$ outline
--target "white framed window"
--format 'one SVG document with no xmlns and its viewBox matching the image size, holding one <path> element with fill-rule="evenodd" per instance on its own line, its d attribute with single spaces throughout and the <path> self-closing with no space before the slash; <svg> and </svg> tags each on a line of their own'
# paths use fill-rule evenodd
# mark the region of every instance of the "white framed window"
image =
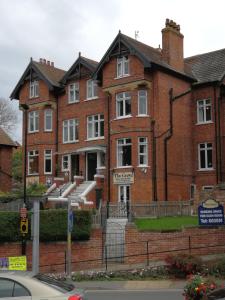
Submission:
<svg viewBox="0 0 225 300">
<path fill-rule="evenodd" d="M 130 186 L 128 185 L 119 185 L 118 188 L 118 199 L 120 203 L 125 203 L 129 201 L 130 201 Z"/>
<path fill-rule="evenodd" d="M 122 56 L 124 57 L 117 58 L 117 78 L 120 78 L 125 76 L 129 76 L 129 61 L 128 56 Z"/>
<path fill-rule="evenodd" d="M 100 169 L 105 168 L 105 152 L 97 152 L 97 168 Z"/>
<path fill-rule="evenodd" d="M 198 146 L 199 170 L 211 170 L 213 169 L 212 158 L 212 152 L 213 148 L 212 147 L 212 143 L 200 143 Z"/>
<path fill-rule="evenodd" d="M 28 131 L 29 133 L 38 132 L 39 130 L 39 112 L 37 111 L 32 111 L 28 113 Z"/>
<path fill-rule="evenodd" d="M 53 114 L 52 109 L 46 109 L 44 112 L 44 130 L 47 131 L 52 131 L 52 116 Z"/>
<path fill-rule="evenodd" d="M 28 175 L 37 175 L 39 172 L 39 152 L 36 150 L 30 150 L 32 151 L 28 151 Z"/>
<path fill-rule="evenodd" d="M 79 82 L 74 82 L 76 83 L 69 84 L 68 89 L 68 103 L 74 103 L 79 102 Z"/>
<path fill-rule="evenodd" d="M 148 166 L 148 141 L 147 137 L 139 137 L 138 140 L 138 162 L 139 166 Z"/>
<path fill-rule="evenodd" d="M 117 139 L 117 165 L 118 167 L 122 167 L 131 166 L 132 162 L 131 157 L 132 159 L 132 145 L 131 140 L 132 139 L 128 138 Z"/>
<path fill-rule="evenodd" d="M 52 174 L 52 150 L 45 150 L 44 153 L 44 173 L 47 174 Z"/>
<path fill-rule="evenodd" d="M 62 158 L 62 171 L 69 171 L 70 167 L 70 155 L 63 155 Z"/>
<path fill-rule="evenodd" d="M 145 90 L 139 90 L 138 93 L 138 115 L 141 116 L 146 116 L 148 112 L 147 111 L 147 91 Z"/>
<path fill-rule="evenodd" d="M 30 92 L 29 94 L 30 98 L 34 98 L 39 96 L 39 82 L 36 80 L 32 80 L 34 81 L 30 81 Z"/>
<path fill-rule="evenodd" d="M 88 80 L 87 83 L 87 100 L 93 99 L 97 98 L 97 82 L 94 80 Z"/>
<path fill-rule="evenodd" d="M 92 115 L 87 117 L 87 139 L 94 139 L 104 137 L 104 115 L 102 114 L 98 114 L 96 115 Z"/>
<path fill-rule="evenodd" d="M 211 123 L 212 121 L 212 110 L 211 99 L 206 99 L 202 100 L 198 100 L 197 103 L 197 123 L 200 124 L 207 123 Z"/>
<path fill-rule="evenodd" d="M 69 119 L 71 120 L 67 120 L 63 121 L 63 143 L 68 143 L 77 142 L 79 138 L 78 129 L 79 124 L 78 119 Z"/>
<path fill-rule="evenodd" d="M 123 92 L 116 95 L 116 110 L 117 118 L 121 118 L 129 116 L 131 116 L 131 96 L 129 92 Z"/>
</svg>

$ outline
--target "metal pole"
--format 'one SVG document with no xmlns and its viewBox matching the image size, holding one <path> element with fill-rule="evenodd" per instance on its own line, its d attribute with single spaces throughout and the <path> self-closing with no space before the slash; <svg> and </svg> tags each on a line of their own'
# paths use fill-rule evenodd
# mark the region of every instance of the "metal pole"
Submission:
<svg viewBox="0 0 225 300">
<path fill-rule="evenodd" d="M 68 214 L 67 218 L 68 216 L 67 229 L 67 277 L 71 278 L 71 230 L 72 232 L 71 227 L 70 221 L 71 207 L 71 199 L 68 198 Z"/>
<path fill-rule="evenodd" d="M 39 233 L 40 215 L 40 200 L 36 198 L 33 203 L 33 234 L 32 261 L 32 271 L 34 274 L 38 274 L 39 272 Z"/>
</svg>

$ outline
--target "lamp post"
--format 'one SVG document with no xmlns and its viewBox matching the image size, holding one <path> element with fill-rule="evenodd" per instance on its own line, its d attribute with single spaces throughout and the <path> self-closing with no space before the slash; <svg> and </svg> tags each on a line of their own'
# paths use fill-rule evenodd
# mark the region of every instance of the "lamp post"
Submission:
<svg viewBox="0 0 225 300">
<path fill-rule="evenodd" d="M 30 107 L 26 104 L 21 104 L 20 106 L 22 109 L 24 113 L 24 177 L 24 192 L 23 205 L 25 209 L 27 205 L 26 196 L 26 182 L 27 164 L 27 112 L 29 108 Z M 22 241 L 22 255 L 26 255 L 26 241 L 23 234 Z"/>
<path fill-rule="evenodd" d="M 26 104 L 22 104 L 19 106 L 23 109 L 24 115 L 24 200 L 24 206 L 25 208 L 27 204 L 26 197 L 26 182 L 27 166 L 27 111 L 29 108 L 30 107 Z"/>
</svg>

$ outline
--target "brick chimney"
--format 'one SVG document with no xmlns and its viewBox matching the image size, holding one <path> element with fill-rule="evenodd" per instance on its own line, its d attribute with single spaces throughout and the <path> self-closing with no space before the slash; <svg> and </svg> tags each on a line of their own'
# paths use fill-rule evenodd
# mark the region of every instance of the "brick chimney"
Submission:
<svg viewBox="0 0 225 300">
<path fill-rule="evenodd" d="M 180 25 L 176 24 L 173 20 L 166 19 L 165 27 L 162 31 L 162 59 L 166 62 L 173 68 L 179 71 L 183 72 L 184 70 L 183 46 L 183 36 L 180 32 Z"/>
</svg>

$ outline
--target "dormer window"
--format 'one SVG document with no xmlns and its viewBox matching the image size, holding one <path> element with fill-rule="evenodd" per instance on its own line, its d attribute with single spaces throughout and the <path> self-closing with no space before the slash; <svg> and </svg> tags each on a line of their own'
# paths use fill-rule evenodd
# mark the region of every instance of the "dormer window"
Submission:
<svg viewBox="0 0 225 300">
<path fill-rule="evenodd" d="M 34 98 L 39 96 L 39 82 L 36 80 L 32 81 L 30 83 L 30 98 Z"/>
<path fill-rule="evenodd" d="M 87 83 L 87 100 L 93 99 L 97 98 L 97 82 L 94 80 L 88 80 Z"/>
<path fill-rule="evenodd" d="M 68 102 L 70 103 L 74 103 L 79 102 L 79 83 L 77 82 L 75 83 L 69 84 L 68 89 Z"/>
<path fill-rule="evenodd" d="M 124 57 L 117 58 L 117 78 L 124 77 L 124 76 L 128 76 L 129 74 L 129 61 L 128 56 L 122 56 Z"/>
</svg>

